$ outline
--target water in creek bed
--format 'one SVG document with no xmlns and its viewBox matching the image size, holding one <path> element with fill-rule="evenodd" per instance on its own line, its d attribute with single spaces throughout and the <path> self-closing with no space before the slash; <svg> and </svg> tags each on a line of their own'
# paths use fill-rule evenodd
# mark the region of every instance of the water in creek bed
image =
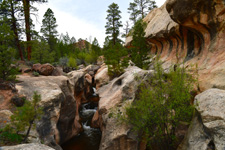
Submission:
<svg viewBox="0 0 225 150">
<path fill-rule="evenodd" d="M 80 118 L 81 116 L 84 131 L 77 136 L 73 138 L 64 144 L 62 146 L 63 150 L 98 150 L 101 138 L 101 131 L 98 129 L 92 128 L 90 127 L 91 121 L 92 118 L 97 109 L 97 104 L 93 103 L 89 102 L 91 103 L 83 104 L 80 111 Z"/>
</svg>

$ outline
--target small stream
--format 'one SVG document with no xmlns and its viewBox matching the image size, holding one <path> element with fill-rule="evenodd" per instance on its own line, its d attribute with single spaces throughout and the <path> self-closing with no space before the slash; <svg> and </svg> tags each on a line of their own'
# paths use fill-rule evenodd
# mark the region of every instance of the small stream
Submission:
<svg viewBox="0 0 225 150">
<path fill-rule="evenodd" d="M 101 138 L 101 133 L 100 129 L 90 128 L 92 118 L 97 109 L 98 105 L 99 104 L 92 102 L 88 102 L 90 103 L 82 104 L 81 107 L 79 114 L 81 118 L 84 131 L 77 136 L 68 141 L 62 145 L 63 150 L 98 150 Z"/>
</svg>

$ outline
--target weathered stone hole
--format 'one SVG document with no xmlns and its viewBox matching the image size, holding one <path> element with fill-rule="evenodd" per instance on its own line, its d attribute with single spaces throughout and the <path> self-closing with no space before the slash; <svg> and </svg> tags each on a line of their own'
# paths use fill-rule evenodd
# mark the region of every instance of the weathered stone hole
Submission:
<svg viewBox="0 0 225 150">
<path fill-rule="evenodd" d="M 214 140 L 211 140 L 208 145 L 208 150 L 215 150 L 215 145 L 213 141 Z"/>
<path fill-rule="evenodd" d="M 115 82 L 115 85 L 121 86 L 122 84 L 122 79 L 121 78 L 119 79 Z"/>
</svg>

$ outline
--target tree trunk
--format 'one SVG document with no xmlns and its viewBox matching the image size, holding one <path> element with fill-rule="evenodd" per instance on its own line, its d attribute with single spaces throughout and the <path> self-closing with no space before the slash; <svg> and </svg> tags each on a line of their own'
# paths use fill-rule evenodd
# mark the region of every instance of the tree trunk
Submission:
<svg viewBox="0 0 225 150">
<path fill-rule="evenodd" d="M 30 132 L 31 128 L 33 124 L 34 120 L 33 120 L 29 122 L 31 123 L 30 124 L 25 137 L 23 142 L 25 143 L 26 142 Z"/>
<path fill-rule="evenodd" d="M 13 29 L 15 36 L 15 40 L 17 48 L 19 52 L 20 58 L 22 60 L 24 60 L 21 47 L 20 44 L 19 38 L 18 35 L 18 31 L 16 23 L 16 19 L 14 13 L 15 15 L 14 5 L 12 1 L 10 1 L 11 9 L 12 24 Z"/>
<path fill-rule="evenodd" d="M 31 51 L 32 53 L 31 46 L 31 42 L 30 44 L 31 40 L 30 25 L 30 0 L 23 0 L 24 13 L 25 17 L 25 26 L 26 30 L 27 46 L 27 58 L 29 62 L 31 58 Z"/>
</svg>

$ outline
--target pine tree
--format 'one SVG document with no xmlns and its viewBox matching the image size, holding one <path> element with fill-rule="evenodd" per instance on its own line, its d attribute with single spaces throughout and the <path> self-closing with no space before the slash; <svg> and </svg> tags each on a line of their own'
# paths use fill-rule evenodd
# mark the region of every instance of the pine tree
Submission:
<svg viewBox="0 0 225 150">
<path fill-rule="evenodd" d="M 120 43 L 116 43 L 116 45 L 112 45 L 112 44 L 104 50 L 104 53 L 105 61 L 108 66 L 108 73 L 111 78 L 113 78 L 119 76 L 124 72 L 124 67 L 125 69 L 128 65 L 128 62 L 126 56 L 128 55 L 127 51 Z"/>
<path fill-rule="evenodd" d="M 130 13 L 130 18 L 129 19 L 134 22 L 132 23 L 135 24 L 138 18 L 138 16 L 140 13 L 140 11 L 139 11 L 136 3 L 130 3 L 130 5 L 128 9 L 128 13 Z"/>
<path fill-rule="evenodd" d="M 121 11 L 119 10 L 119 6 L 117 4 L 113 3 L 110 5 L 109 6 L 107 12 L 108 14 L 106 18 L 107 20 L 106 27 L 105 25 L 106 30 L 106 34 L 107 34 L 109 39 L 113 45 L 116 45 L 117 42 L 121 42 L 121 40 L 119 38 L 120 30 L 119 30 L 122 26 L 122 22 L 120 21 L 121 17 L 120 15 Z"/>
<path fill-rule="evenodd" d="M 34 40 L 33 43 L 33 50 L 31 56 L 32 56 L 31 60 L 36 63 L 42 63 L 40 64 L 47 63 L 52 63 L 54 61 L 55 51 L 50 52 L 50 48 L 48 43 L 43 39 L 37 39 L 39 40 Z"/>
<path fill-rule="evenodd" d="M 23 60 L 24 60 L 23 54 L 22 51 L 20 44 L 19 36 L 20 30 L 21 32 L 20 26 L 18 22 L 18 18 L 16 16 L 21 9 L 21 3 L 19 1 L 9 0 L 4 0 L 0 5 L 0 14 L 4 14 L 6 18 L 7 17 L 8 18 L 8 22 L 10 26 L 14 33 L 14 41 L 15 41 L 13 45 L 18 51 L 20 56 L 20 59 Z"/>
<path fill-rule="evenodd" d="M 56 44 L 56 37 L 58 32 L 57 32 L 56 28 L 58 25 L 56 23 L 56 18 L 54 16 L 54 12 L 49 8 L 48 8 L 43 17 L 44 17 L 42 21 L 41 32 L 42 33 L 43 33 L 44 38 L 48 41 L 50 48 L 51 53 L 55 48 Z"/>
<path fill-rule="evenodd" d="M 43 17 L 41 29 L 41 33 L 43 33 L 44 38 L 45 38 L 49 41 L 50 38 L 55 37 L 56 37 L 58 32 L 57 32 L 56 28 L 58 25 L 56 23 L 56 18 L 54 16 L 54 12 L 49 8 L 48 8 Z"/>
<path fill-rule="evenodd" d="M 12 31 L 10 30 L 10 26 L 4 22 L 8 22 L 4 19 L 1 19 L 0 22 L 0 78 L 4 80 L 15 79 L 15 69 L 10 66 L 12 61 L 12 55 L 14 50 L 10 45 L 12 44 L 10 43 L 13 39 L 13 35 L 14 36 Z"/>
<path fill-rule="evenodd" d="M 93 52 L 98 56 L 102 55 L 101 54 L 101 49 L 97 39 L 95 37 L 94 39 L 91 46 Z"/>
<path fill-rule="evenodd" d="M 138 6 L 138 10 L 139 16 L 140 14 L 142 19 L 146 16 L 147 12 L 148 12 L 154 8 L 157 8 L 155 0 L 134 0 L 134 3 Z"/>
<path fill-rule="evenodd" d="M 26 142 L 29 135 L 30 131 L 33 125 L 34 127 L 35 125 L 35 120 L 39 120 L 40 119 L 42 114 L 43 114 L 43 110 L 38 103 L 41 101 L 41 95 L 40 95 L 36 92 L 34 92 L 33 99 L 32 101 L 27 101 L 26 99 L 24 106 L 16 109 L 18 110 L 16 111 L 15 111 L 14 115 L 11 116 L 11 118 L 12 126 L 15 127 L 17 134 L 19 131 L 23 131 L 27 130 L 26 134 L 24 138 L 24 142 Z M 28 126 L 28 130 L 27 128 Z"/>
<path fill-rule="evenodd" d="M 32 36 L 31 38 L 32 34 L 31 30 L 32 28 L 32 23 L 31 19 L 32 20 L 30 16 L 31 12 L 31 10 L 32 8 L 36 10 L 38 10 L 33 7 L 32 5 L 31 7 L 31 3 L 36 2 L 40 3 L 44 3 L 48 1 L 46 0 L 19 0 L 17 1 L 22 1 L 23 3 L 23 13 L 25 17 L 25 30 L 28 47 L 27 45 L 27 57 L 29 61 L 31 59 L 31 55 L 32 49 L 31 42 Z"/>
<path fill-rule="evenodd" d="M 148 54 L 148 45 L 145 37 L 145 33 L 146 23 L 141 20 L 143 19 L 141 19 L 137 21 L 133 29 L 133 37 L 131 51 L 131 59 L 136 65 L 137 66 L 141 68 L 147 68 L 147 60 L 149 59 Z"/>
</svg>

